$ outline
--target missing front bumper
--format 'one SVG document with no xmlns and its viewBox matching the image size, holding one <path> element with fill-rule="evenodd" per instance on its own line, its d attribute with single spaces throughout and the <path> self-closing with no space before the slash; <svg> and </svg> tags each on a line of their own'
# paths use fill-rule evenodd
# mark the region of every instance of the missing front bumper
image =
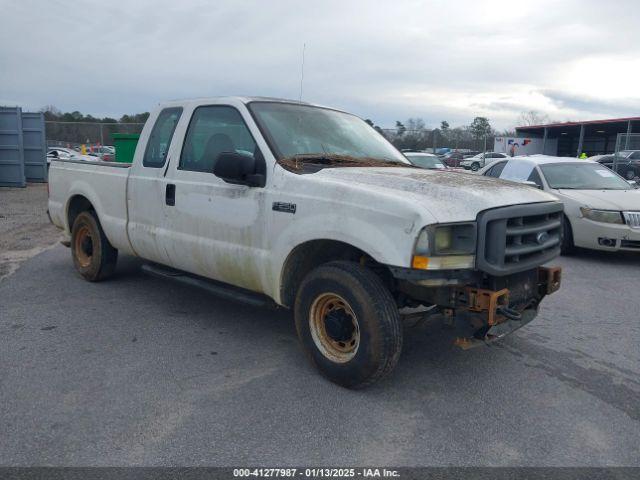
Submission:
<svg viewBox="0 0 640 480">
<path fill-rule="evenodd" d="M 500 339 L 532 321 L 537 316 L 537 306 L 544 297 L 559 290 L 561 283 L 561 267 L 539 267 L 537 271 L 537 295 L 531 299 L 530 303 L 515 308 L 509 307 L 509 289 L 503 289 L 496 291 L 471 287 L 464 287 L 459 293 L 462 302 L 467 304 L 461 308 L 465 324 L 463 328 L 465 334 L 456 338 L 453 344 L 465 350 L 477 346 L 490 343 Z M 515 312 L 519 316 L 504 315 L 508 312 Z M 469 334 L 470 327 L 473 331 Z"/>
<path fill-rule="evenodd" d="M 474 336 L 468 337 L 457 337 L 454 341 L 454 345 L 464 350 L 466 350 L 483 345 L 487 345 L 492 343 L 521 328 L 532 321 L 537 315 L 537 309 L 527 309 L 521 312 L 521 319 L 517 321 L 515 320 L 506 320 L 487 329 L 480 339 Z"/>
</svg>

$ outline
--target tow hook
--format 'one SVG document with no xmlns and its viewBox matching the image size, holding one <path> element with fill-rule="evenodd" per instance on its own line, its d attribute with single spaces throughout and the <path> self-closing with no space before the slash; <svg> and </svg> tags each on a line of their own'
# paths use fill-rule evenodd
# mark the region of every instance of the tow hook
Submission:
<svg viewBox="0 0 640 480">
<path fill-rule="evenodd" d="M 549 295 L 559 290 L 561 283 L 562 270 L 561 267 L 538 267 L 538 279 L 539 283 L 542 288 L 542 295 Z"/>
<path fill-rule="evenodd" d="M 486 312 L 487 316 L 487 325 L 492 326 L 500 322 L 497 317 L 498 310 L 502 308 L 508 308 L 509 302 L 509 289 L 504 289 L 497 291 L 490 290 L 472 287 L 465 287 L 464 291 L 467 301 L 467 310 L 471 312 Z"/>
<path fill-rule="evenodd" d="M 523 318 L 522 317 L 521 313 L 514 309 L 507 306 L 500 306 L 496 309 L 496 313 L 502 315 L 510 320 L 519 321 Z"/>
</svg>

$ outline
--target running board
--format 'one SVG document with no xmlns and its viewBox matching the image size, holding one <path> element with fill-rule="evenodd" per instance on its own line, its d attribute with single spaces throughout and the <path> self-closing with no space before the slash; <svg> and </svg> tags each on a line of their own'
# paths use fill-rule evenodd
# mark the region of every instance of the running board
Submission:
<svg viewBox="0 0 640 480">
<path fill-rule="evenodd" d="M 185 272 L 162 266 L 149 264 L 144 264 L 141 269 L 145 273 L 158 278 L 169 279 L 190 286 L 197 287 L 215 295 L 221 298 L 258 307 L 275 309 L 279 306 L 270 298 L 265 295 L 205 278 Z"/>
</svg>

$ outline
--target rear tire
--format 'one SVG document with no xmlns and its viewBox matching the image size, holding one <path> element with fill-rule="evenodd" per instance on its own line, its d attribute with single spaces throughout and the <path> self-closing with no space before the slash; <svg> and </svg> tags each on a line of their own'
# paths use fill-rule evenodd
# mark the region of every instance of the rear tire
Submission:
<svg viewBox="0 0 640 480">
<path fill-rule="evenodd" d="M 402 346 L 402 327 L 397 306 L 390 292 L 374 273 L 356 263 L 344 261 L 336 261 L 318 267 L 305 277 L 298 290 L 294 308 L 296 329 L 300 340 L 308 356 L 321 373 L 331 381 L 348 388 L 363 388 L 381 379 L 392 371 L 398 361 Z"/>
<path fill-rule="evenodd" d="M 563 255 L 570 255 L 575 251 L 575 247 L 573 239 L 573 235 L 571 225 L 566 215 L 563 215 L 562 220 L 562 230 L 561 253 Z"/>
<path fill-rule="evenodd" d="M 118 251 L 111 245 L 106 237 L 98 220 L 92 212 L 84 211 L 77 216 L 73 224 L 71 236 L 71 252 L 75 268 L 85 279 L 91 282 L 101 281 L 109 277 L 114 273 L 117 261 Z"/>
</svg>

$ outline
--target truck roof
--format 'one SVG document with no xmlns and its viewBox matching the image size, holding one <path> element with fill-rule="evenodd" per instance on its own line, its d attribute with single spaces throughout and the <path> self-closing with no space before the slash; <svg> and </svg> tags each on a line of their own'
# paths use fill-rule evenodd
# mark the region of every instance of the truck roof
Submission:
<svg viewBox="0 0 640 480">
<path fill-rule="evenodd" d="M 174 106 L 190 104 L 222 103 L 227 102 L 240 102 L 246 104 L 256 101 L 275 102 L 282 103 L 295 104 L 325 108 L 342 112 L 345 112 L 343 110 L 333 107 L 306 102 L 298 100 L 263 96 L 215 96 L 213 97 L 201 97 L 182 99 L 176 99 L 168 101 L 160 102 L 158 106 Z"/>
</svg>

